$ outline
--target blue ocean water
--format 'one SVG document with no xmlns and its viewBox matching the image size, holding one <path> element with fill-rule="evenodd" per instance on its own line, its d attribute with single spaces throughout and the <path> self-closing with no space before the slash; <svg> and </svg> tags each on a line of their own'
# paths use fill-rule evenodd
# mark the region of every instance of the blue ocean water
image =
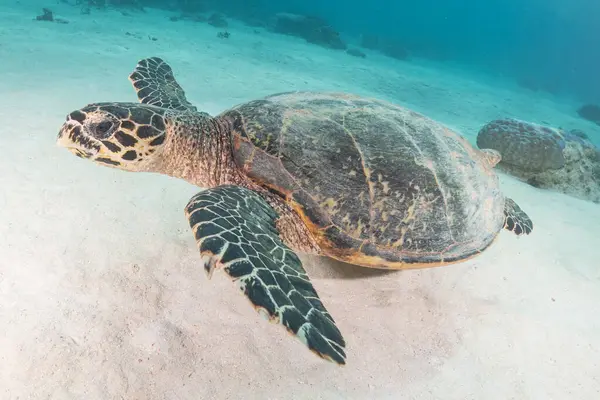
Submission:
<svg viewBox="0 0 600 400">
<path fill-rule="evenodd" d="M 373 0 L 368 2 L 358 1 L 292 1 L 271 3 L 267 9 L 274 11 L 278 8 L 295 12 L 310 13 L 322 16 L 343 32 L 354 34 L 374 34 L 392 38 L 403 44 L 413 55 L 455 60 L 476 66 L 498 74 L 505 74 L 542 90 L 565 92 L 579 96 L 583 100 L 600 101 L 600 46 L 596 46 L 600 33 L 600 2 L 593 0 L 575 0 L 566 2 L 558 0 L 455 0 L 447 1 L 433 0 L 415 1 Z"/>
<path fill-rule="evenodd" d="M 598 31 L 599 7 L 594 1 L 408 1 L 124 0 L 4 0 L 0 2 L 0 222 L 0 344 L 0 398 L 281 399 L 498 399 L 593 398 L 599 392 L 600 326 L 596 305 L 600 303 L 598 233 L 600 206 L 600 100 Z M 188 162 L 187 156 L 165 158 L 176 165 L 177 174 L 130 173 L 102 166 L 155 156 L 161 161 L 164 138 L 199 132 L 164 128 L 182 115 L 169 109 L 153 116 L 123 110 L 149 110 L 137 97 L 128 77 L 140 59 L 163 57 L 194 106 L 214 117 L 233 106 L 275 93 L 299 90 L 348 92 L 380 99 L 417 111 L 465 137 L 474 148 L 499 150 L 503 161 L 496 169 L 502 193 L 529 214 L 535 228 L 529 236 L 516 236 L 518 224 L 507 218 L 494 244 L 473 259 L 443 268 L 409 271 L 376 271 L 321 257 L 302 257 L 303 267 L 347 340 L 348 362 L 345 369 L 333 368 L 306 350 L 306 345 L 263 323 L 220 269 L 211 282 L 205 280 L 206 258 L 199 257 L 194 229 L 181 214 L 187 201 L 206 187 L 188 178 L 217 156 Z M 459 168 L 498 162 L 497 153 L 472 151 L 466 159 L 451 151 L 421 160 L 411 151 L 393 159 L 409 167 L 383 168 L 376 184 L 387 192 L 388 176 L 415 188 L 413 179 L 442 159 L 454 158 Z M 448 215 L 447 199 L 465 198 L 465 216 L 490 207 L 465 196 L 460 183 L 426 201 L 420 211 L 437 210 L 441 227 L 423 239 L 437 239 Z M 307 166 L 301 173 L 341 172 L 313 184 L 345 194 L 344 170 Z M 77 112 L 91 102 L 124 102 L 128 105 L 105 106 L 108 114 Z M 398 228 L 420 220 L 415 201 Z M 443 174 L 414 190 L 440 190 Z M 90 157 L 90 142 L 112 158 L 81 159 Z M 172 84 L 157 90 L 171 99 L 180 95 Z M 389 134 L 384 150 L 401 148 Z M 332 196 L 319 207 L 338 207 Z M 417 132 L 429 135 L 430 119 Z M 266 180 L 282 171 L 264 169 Z M 61 126 L 60 140 L 71 152 L 55 144 Z M 362 171 L 370 179 L 364 164 L 347 175 Z M 201 144 L 180 147 L 193 153 Z M 307 149 L 296 145 L 294 156 Z M 444 128 L 429 136 L 443 137 Z"/>
<path fill-rule="evenodd" d="M 600 32 L 600 3 L 594 0 L 575 0 L 567 2 L 558 0 L 492 0 L 488 1 L 464 0 L 441 1 L 437 0 L 411 1 L 386 0 L 358 1 L 270 1 L 258 0 L 248 1 L 232 0 L 222 1 L 182 0 L 173 2 L 168 0 L 134 0 L 139 4 L 173 9 L 173 5 L 197 10 L 214 9 L 238 16 L 264 20 L 281 11 L 321 17 L 335 29 L 346 35 L 375 35 L 397 42 L 414 56 L 462 62 L 493 73 L 511 76 L 526 86 L 536 90 L 565 93 L 579 97 L 583 101 L 600 101 L 600 80 L 597 75 L 600 64 L 600 47 L 596 45 Z M 115 0 L 115 4 L 129 1 Z"/>
</svg>

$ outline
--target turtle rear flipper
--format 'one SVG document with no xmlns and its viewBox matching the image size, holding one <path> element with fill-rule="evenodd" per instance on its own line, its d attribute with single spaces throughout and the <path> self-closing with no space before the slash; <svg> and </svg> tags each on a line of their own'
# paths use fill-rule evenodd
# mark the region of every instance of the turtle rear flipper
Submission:
<svg viewBox="0 0 600 400">
<path fill-rule="evenodd" d="M 506 198 L 505 201 L 504 212 L 505 218 L 504 229 L 514 232 L 515 234 L 519 236 L 523 234 L 530 234 L 533 229 L 533 224 L 531 220 L 527 214 L 510 198 Z"/>
<path fill-rule="evenodd" d="M 139 101 L 144 104 L 154 105 L 159 107 L 164 108 L 182 111 L 197 111 L 196 107 L 189 103 L 185 96 L 185 92 L 177 82 L 170 66 L 160 58 L 156 57 L 152 57 L 139 61 L 134 71 L 130 74 L 129 78 L 136 90 Z"/>
<path fill-rule="evenodd" d="M 339 364 L 345 364 L 344 340 L 334 321 L 323 305 L 304 270 L 301 262 L 295 253 L 282 242 L 275 225 L 278 215 L 268 203 L 256 192 L 242 187 L 226 185 L 206 190 L 192 197 L 185 210 L 199 248 L 204 266 L 209 278 L 215 269 L 221 268 L 234 280 L 259 313 L 284 326 L 319 356 Z"/>
</svg>

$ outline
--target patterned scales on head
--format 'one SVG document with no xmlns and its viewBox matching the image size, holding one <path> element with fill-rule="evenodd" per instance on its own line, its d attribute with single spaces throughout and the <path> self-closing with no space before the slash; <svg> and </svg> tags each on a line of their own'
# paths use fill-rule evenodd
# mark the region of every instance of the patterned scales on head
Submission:
<svg viewBox="0 0 600 400">
<path fill-rule="evenodd" d="M 502 195 L 492 168 L 501 158 L 494 150 L 476 150 L 454 132 L 416 113 L 384 102 L 344 94 L 284 93 L 239 105 L 215 117 L 199 111 L 187 100 L 170 67 L 158 57 L 141 60 L 130 77 L 141 103 L 95 103 L 69 113 L 58 135 L 58 143 L 77 156 L 103 165 L 128 171 L 155 172 L 179 178 L 206 189 L 191 198 L 184 210 L 201 255 L 201 264 L 209 276 L 219 268 L 233 280 L 258 312 L 283 326 L 318 356 L 339 364 L 346 363 L 345 340 L 313 286 L 297 253 L 302 252 L 324 255 L 367 267 L 386 268 L 408 268 L 441 265 L 467 258 L 485 249 L 503 227 L 518 235 L 531 233 L 533 226 L 527 215 L 511 200 Z"/>
<path fill-rule="evenodd" d="M 301 215 L 328 255 L 359 265 L 384 268 L 407 268 L 452 262 L 478 253 L 490 244 L 505 223 L 504 210 L 505 199 L 499 189 L 497 177 L 487 159 L 487 154 L 474 149 L 462 138 L 443 126 L 415 112 L 381 101 L 343 94 L 301 93 L 278 94 L 238 106 L 220 115 L 234 122 L 233 130 L 236 161 L 250 177 L 286 198 Z"/>
<path fill-rule="evenodd" d="M 165 139 L 165 122 L 164 118 L 165 110 L 161 108 L 152 108 L 126 107 L 135 103 L 106 103 L 92 104 L 75 111 L 68 115 L 68 120 L 77 121 L 80 125 L 74 127 L 69 133 L 69 140 L 78 143 L 89 140 L 82 133 L 82 126 L 93 126 L 98 134 L 97 138 L 103 146 L 98 143 L 90 143 L 91 150 L 99 151 L 104 147 L 106 155 L 110 154 L 112 157 L 99 156 L 93 160 L 112 166 L 120 166 L 128 162 L 133 162 L 139 165 L 149 156 L 156 151 L 156 147 L 162 145 Z M 89 156 L 90 152 L 80 148 L 72 148 L 73 153 L 82 158 Z"/>
</svg>

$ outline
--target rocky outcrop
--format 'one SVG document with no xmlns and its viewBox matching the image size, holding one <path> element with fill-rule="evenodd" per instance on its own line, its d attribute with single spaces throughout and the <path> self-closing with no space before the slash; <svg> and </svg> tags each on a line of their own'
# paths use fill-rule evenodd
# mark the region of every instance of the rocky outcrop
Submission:
<svg viewBox="0 0 600 400">
<path fill-rule="evenodd" d="M 346 50 L 346 53 L 353 56 L 361 58 L 366 58 L 366 54 L 360 50 L 355 48 L 350 48 Z"/>
<path fill-rule="evenodd" d="M 499 151 L 502 157 L 499 167 L 506 172 L 519 178 L 536 187 L 556 190 L 576 197 L 600 203 L 600 149 L 591 143 L 581 131 L 567 131 L 514 119 L 502 119 L 490 122 L 483 127 L 478 134 L 477 141 L 478 147 L 482 149 L 487 148 Z"/>
<path fill-rule="evenodd" d="M 600 125 L 600 106 L 592 104 L 587 104 L 580 107 L 577 111 L 580 117 Z"/>
<path fill-rule="evenodd" d="M 347 46 L 340 37 L 339 33 L 335 30 L 325 21 L 320 18 L 302 15 L 286 13 L 280 13 L 275 16 L 272 30 L 278 33 L 297 36 L 302 38 L 309 42 L 328 48 L 345 50 Z"/>
</svg>

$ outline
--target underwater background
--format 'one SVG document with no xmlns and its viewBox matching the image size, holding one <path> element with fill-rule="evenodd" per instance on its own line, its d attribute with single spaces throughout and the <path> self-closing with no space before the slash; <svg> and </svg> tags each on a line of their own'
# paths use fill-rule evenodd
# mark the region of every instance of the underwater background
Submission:
<svg viewBox="0 0 600 400">
<path fill-rule="evenodd" d="M 600 267 L 600 66 L 600 3 L 594 0 L 387 1 L 147 0 L 1 0 L 0 11 L 0 399 L 169 399 L 324 399 L 455 400 L 476 399 L 596 399 L 600 389 Z M 347 365 L 341 368 L 318 358 L 283 330 L 262 320 L 221 270 L 208 280 L 183 208 L 202 188 L 162 174 L 129 173 L 80 159 L 57 145 L 57 134 L 69 113 L 95 102 L 138 102 L 128 77 L 140 60 L 159 56 L 169 64 L 187 98 L 199 110 L 214 116 L 237 105 L 275 93 L 306 90 L 344 92 L 384 100 L 422 114 L 465 138 L 473 147 L 498 149 L 504 160 L 494 168 L 502 193 L 516 202 L 531 218 L 535 227 L 531 234 L 521 238 L 505 230 L 478 257 L 445 267 L 397 271 L 372 270 L 317 256 L 300 255 L 304 268 L 347 341 Z"/>
<path fill-rule="evenodd" d="M 258 0 L 240 1 L 183 0 L 178 2 L 166 0 L 136 0 L 136 4 L 167 8 L 180 7 L 192 11 L 218 10 L 247 20 L 264 21 L 280 12 L 303 14 L 322 18 L 334 28 L 346 35 L 356 37 L 363 35 L 378 36 L 395 42 L 410 55 L 460 63 L 495 74 L 510 76 L 527 88 L 577 96 L 583 101 L 600 101 L 600 81 L 598 74 L 600 51 L 597 41 L 600 36 L 600 3 L 593 0 L 575 0 L 567 2 L 558 0 L 492 0 L 484 2 L 475 0 L 453 1 L 426 0 L 420 1 L 373 0 L 367 3 L 360 1 L 262 1 Z M 122 4 L 123 0 L 114 1 Z"/>
</svg>

